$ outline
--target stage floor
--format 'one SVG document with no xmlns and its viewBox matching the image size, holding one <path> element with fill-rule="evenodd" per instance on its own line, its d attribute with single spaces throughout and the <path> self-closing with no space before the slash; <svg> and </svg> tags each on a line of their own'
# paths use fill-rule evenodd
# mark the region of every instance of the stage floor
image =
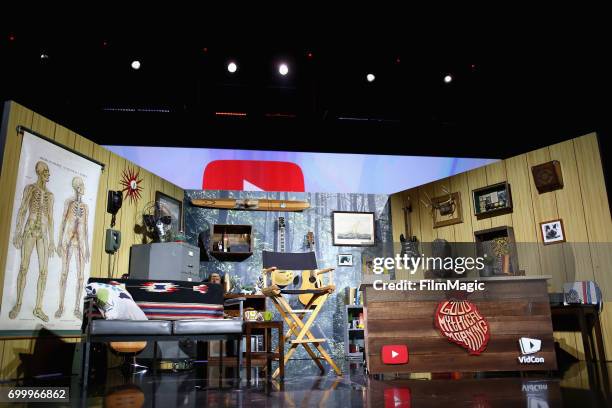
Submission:
<svg viewBox="0 0 612 408">
<path fill-rule="evenodd" d="M 323 376 L 314 369 L 304 376 L 303 367 L 293 370 L 293 365 L 312 364 L 307 361 L 293 361 L 287 366 L 286 382 L 270 381 L 260 377 L 247 386 L 244 371 L 239 384 L 233 378 L 233 368 L 227 366 L 221 374 L 219 368 L 199 363 L 195 369 L 182 372 L 159 372 L 155 375 L 151 372 L 135 375 L 127 375 L 118 369 L 107 370 L 106 377 L 95 378 L 88 388 L 84 401 L 79 394 L 79 389 L 74 378 L 46 378 L 18 384 L 22 386 L 71 386 L 71 400 L 69 406 L 128 407 L 199 407 L 203 406 L 226 407 L 380 407 L 495 407 L 499 406 L 548 407 L 610 407 L 610 379 L 606 384 L 589 378 L 589 366 L 583 362 L 576 363 L 562 373 L 558 372 L 548 376 L 543 373 L 533 373 L 522 377 L 517 373 L 507 373 L 503 376 L 465 375 L 458 379 L 438 375 L 435 379 L 423 379 L 389 376 L 378 379 L 365 376 L 361 364 L 343 362 L 343 377 L 334 376 L 333 371 Z M 3 383 L 2 387 L 14 386 L 14 383 Z"/>
</svg>

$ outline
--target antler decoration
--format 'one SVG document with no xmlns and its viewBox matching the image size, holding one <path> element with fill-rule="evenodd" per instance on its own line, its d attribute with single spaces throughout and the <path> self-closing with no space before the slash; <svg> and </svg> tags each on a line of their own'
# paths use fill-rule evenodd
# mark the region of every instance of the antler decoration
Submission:
<svg viewBox="0 0 612 408">
<path fill-rule="evenodd" d="M 143 179 L 139 179 L 139 170 L 135 172 L 131 167 L 127 167 L 129 168 L 123 170 L 122 174 L 122 178 L 119 183 L 124 187 L 121 191 L 125 192 L 126 198 L 130 198 L 130 203 L 136 202 L 141 196 L 142 187 L 140 185 Z"/>
<path fill-rule="evenodd" d="M 433 199 L 425 192 L 424 192 L 427 199 L 426 203 L 422 198 L 421 201 L 425 206 L 427 208 L 431 208 L 431 214 L 434 219 L 436 215 L 436 211 L 440 211 L 440 215 L 451 215 L 455 210 L 456 204 L 453 198 L 451 193 L 444 187 L 441 188 L 448 197 L 446 200 L 438 199 Z"/>
</svg>

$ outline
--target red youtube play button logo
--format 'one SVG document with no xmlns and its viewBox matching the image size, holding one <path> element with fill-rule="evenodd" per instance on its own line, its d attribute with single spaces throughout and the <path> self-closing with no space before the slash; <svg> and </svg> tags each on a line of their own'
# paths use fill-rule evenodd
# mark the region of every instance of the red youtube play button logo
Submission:
<svg viewBox="0 0 612 408">
<path fill-rule="evenodd" d="M 236 160 L 216 160 L 207 164 L 203 174 L 202 189 L 208 190 L 266 191 L 305 192 L 304 176 L 301 168 L 295 163 L 280 161 Z"/>
<path fill-rule="evenodd" d="M 408 347 L 405 345 L 384 345 L 381 350 L 381 359 L 384 364 L 404 364 L 408 363 L 409 359 Z"/>
<path fill-rule="evenodd" d="M 392 388 L 388 388 L 384 390 L 384 408 L 411 408 L 411 392 L 410 388 L 406 387 L 394 387 Z"/>
</svg>

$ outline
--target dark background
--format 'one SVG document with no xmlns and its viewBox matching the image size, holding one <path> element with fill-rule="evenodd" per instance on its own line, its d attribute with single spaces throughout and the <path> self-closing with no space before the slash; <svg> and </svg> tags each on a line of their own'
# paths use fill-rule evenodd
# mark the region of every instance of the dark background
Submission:
<svg viewBox="0 0 612 408">
<path fill-rule="evenodd" d="M 160 22 L 145 29 L 138 24 L 117 23 L 101 14 L 102 25 L 89 26 L 85 21 L 5 24 L 0 29 L 0 100 L 12 99 L 101 144 L 180 146 L 302 151 L 505 158 L 594 131 L 598 132 L 606 175 L 610 180 L 610 72 L 611 65 L 600 33 L 576 30 L 569 24 L 566 31 L 546 31 L 531 36 L 518 21 L 500 36 L 492 33 L 493 20 L 487 28 L 458 24 L 412 31 L 395 22 L 384 32 L 363 23 L 325 35 L 314 21 L 300 35 L 287 31 L 290 21 L 279 27 L 254 20 L 246 27 L 229 18 L 226 24 L 210 25 L 216 15 L 204 14 L 197 25 L 186 22 L 176 29 Z M 282 78 L 275 69 L 280 60 L 289 63 L 290 75 Z M 225 67 L 231 58 L 238 63 L 238 72 L 231 76 Z M 242 112 L 247 116 L 235 117 L 219 116 L 215 112 Z M 142 62 L 140 71 L 129 67 L 134 58 Z M 377 76 L 373 83 L 366 82 L 365 77 L 370 71 Z M 448 85 L 442 79 L 449 72 L 455 79 Z"/>
</svg>

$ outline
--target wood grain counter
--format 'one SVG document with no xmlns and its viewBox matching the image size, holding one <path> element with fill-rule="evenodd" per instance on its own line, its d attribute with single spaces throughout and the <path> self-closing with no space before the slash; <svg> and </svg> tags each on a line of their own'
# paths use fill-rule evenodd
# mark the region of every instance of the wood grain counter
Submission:
<svg viewBox="0 0 612 408">
<path fill-rule="evenodd" d="M 485 283 L 485 290 L 472 292 L 435 290 L 377 290 L 372 283 L 360 285 L 364 295 L 365 345 L 369 374 L 420 372 L 459 372 L 544 370 L 557 369 L 547 285 L 548 276 L 521 276 L 481 278 L 476 279 Z M 441 302 L 458 299 L 469 301 L 488 323 L 490 337 L 485 350 L 480 355 L 471 355 L 467 349 L 450 341 L 435 325 L 436 310 Z M 405 364 L 384 364 L 381 359 L 381 350 L 384 345 L 407 345 L 409 353 L 409 361 Z M 537 353 L 523 354 L 518 341 L 523 337 L 540 340 L 541 348 Z M 520 362 L 518 357 L 525 356 L 543 358 L 544 362 L 528 364 Z M 459 279 L 466 282 L 474 279 Z M 446 280 L 434 280 L 441 283 Z"/>
</svg>

